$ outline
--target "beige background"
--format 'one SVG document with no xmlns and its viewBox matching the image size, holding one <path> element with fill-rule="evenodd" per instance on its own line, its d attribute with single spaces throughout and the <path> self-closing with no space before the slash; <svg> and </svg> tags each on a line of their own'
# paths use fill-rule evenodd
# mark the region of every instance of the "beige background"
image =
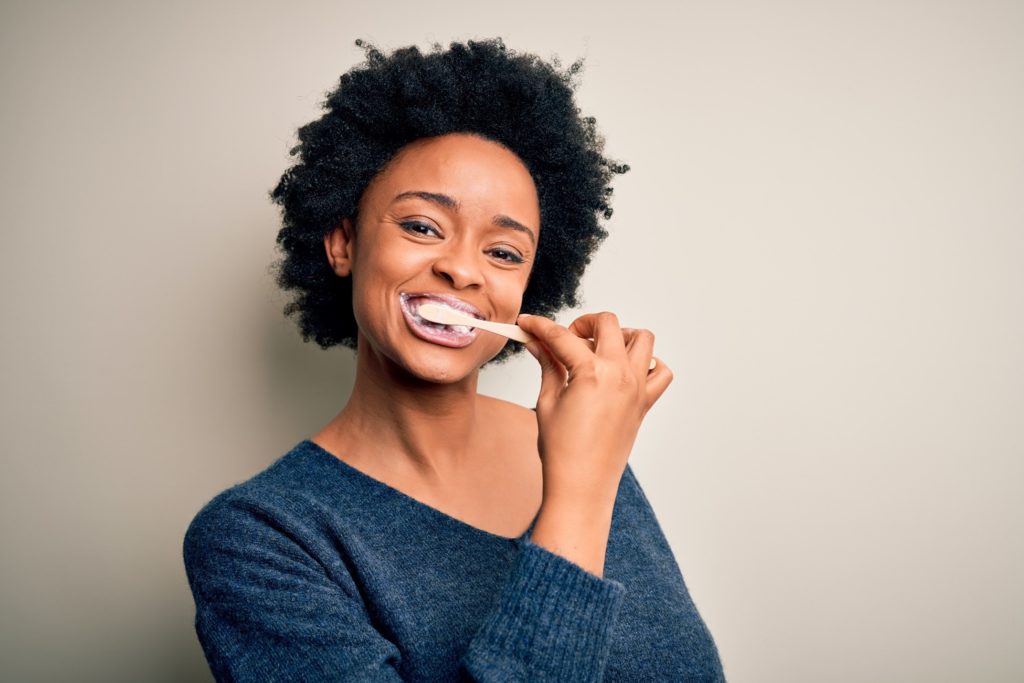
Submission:
<svg viewBox="0 0 1024 683">
<path fill-rule="evenodd" d="M 3 282 L 0 675 L 4 681 L 208 681 L 180 556 L 183 531 L 199 507 L 221 489 L 254 474 L 320 426 L 343 405 L 352 380 L 352 352 L 303 345 L 268 274 L 279 217 L 266 195 L 286 166 L 296 127 L 319 115 L 320 98 L 362 54 L 352 43 L 361 36 L 386 47 L 501 35 L 512 48 L 588 61 L 578 101 L 608 136 L 607 152 L 635 169 L 617 180 L 611 234 L 584 281 L 585 310 L 616 310 L 624 324 L 651 328 L 677 379 L 647 419 L 631 458 L 719 647 L 730 681 L 1018 681 L 1024 679 L 1024 428 L 1024 39 L 1024 5 L 1012 2 L 630 2 L 304 3 L 4 2 L 0 19 L 2 67 L 1 276 Z M 540 382 L 534 359 L 526 357 L 482 378 L 482 391 L 531 405 Z"/>
</svg>

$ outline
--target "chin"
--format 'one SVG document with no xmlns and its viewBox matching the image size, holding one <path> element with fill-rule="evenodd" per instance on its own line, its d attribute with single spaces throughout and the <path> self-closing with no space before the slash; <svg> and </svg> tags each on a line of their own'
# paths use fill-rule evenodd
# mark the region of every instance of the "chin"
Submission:
<svg viewBox="0 0 1024 683">
<path fill-rule="evenodd" d="M 445 353 L 439 355 L 428 353 L 406 356 L 403 360 L 403 365 L 409 372 L 426 381 L 442 384 L 451 384 L 465 379 L 475 373 L 479 373 L 482 366 L 499 354 L 506 344 L 500 343 L 486 351 L 484 357 L 476 356 L 475 360 L 471 360 L 471 355 L 468 351 L 460 351 L 455 354 Z"/>
<path fill-rule="evenodd" d="M 420 381 L 438 384 L 453 384 L 464 380 L 480 370 L 481 366 L 498 354 L 505 343 L 491 344 L 492 348 L 481 349 L 479 339 L 469 347 L 458 349 L 436 345 L 416 339 L 411 345 L 395 344 L 378 348 L 377 354 L 388 358 L 407 373 Z"/>
<path fill-rule="evenodd" d="M 470 375 L 479 370 L 477 366 L 462 367 L 457 363 L 440 359 L 434 360 L 421 359 L 421 360 L 403 363 L 406 370 L 421 381 L 439 384 L 453 384 L 465 379 Z"/>
</svg>

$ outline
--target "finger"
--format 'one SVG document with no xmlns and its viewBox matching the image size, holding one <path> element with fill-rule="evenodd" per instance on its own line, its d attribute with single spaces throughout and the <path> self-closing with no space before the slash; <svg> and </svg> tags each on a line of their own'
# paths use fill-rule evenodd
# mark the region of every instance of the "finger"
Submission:
<svg viewBox="0 0 1024 683">
<path fill-rule="evenodd" d="M 584 338 L 593 338 L 595 343 L 594 352 L 602 357 L 625 360 L 626 352 L 623 335 L 617 316 L 613 313 L 606 311 L 596 313 L 586 314 L 578 318 L 571 323 L 568 329 L 575 334 Z"/>
<path fill-rule="evenodd" d="M 570 373 L 577 367 L 591 359 L 593 354 L 588 345 L 581 339 L 566 328 L 543 316 L 522 314 L 517 319 L 516 324 L 524 330 L 538 339 L 551 353 L 554 358 Z"/>
<path fill-rule="evenodd" d="M 542 374 L 540 396 L 543 397 L 564 387 L 567 379 L 567 372 L 565 368 L 540 341 L 534 340 L 526 344 L 528 352 L 540 363 Z"/>
<path fill-rule="evenodd" d="M 648 410 L 663 394 L 673 379 L 673 374 L 670 368 L 660 359 L 656 359 L 657 363 L 656 367 L 647 374 L 647 382 L 645 388 L 647 399 Z"/>
<path fill-rule="evenodd" d="M 631 341 L 631 338 L 638 332 L 633 328 L 623 328 L 623 339 L 625 340 L 627 353 L 629 353 Z M 644 374 L 651 370 L 657 365 L 657 360 L 651 355 L 647 365 L 643 370 Z M 596 344 L 593 339 L 583 339 L 592 352 L 596 348 Z M 641 366 L 640 362 L 637 362 L 636 367 L 640 368 Z"/>
<path fill-rule="evenodd" d="M 630 329 L 626 334 L 626 351 L 635 372 L 642 377 L 648 374 L 652 358 L 655 336 L 649 329 Z"/>
</svg>

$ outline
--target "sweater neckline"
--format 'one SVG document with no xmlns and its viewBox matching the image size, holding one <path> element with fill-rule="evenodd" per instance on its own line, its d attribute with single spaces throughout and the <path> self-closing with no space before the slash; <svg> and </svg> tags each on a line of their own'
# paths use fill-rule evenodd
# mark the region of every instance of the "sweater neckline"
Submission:
<svg viewBox="0 0 1024 683">
<path fill-rule="evenodd" d="M 515 537 L 510 537 L 488 531 L 451 515 L 416 498 L 372 476 L 353 466 L 307 437 L 300 444 L 318 456 L 325 457 L 346 473 L 377 489 L 382 490 L 416 508 L 443 519 L 459 527 L 483 536 L 509 543 L 520 543 L 527 539 L 532 532 L 537 520 L 537 516 L 532 520 L 526 531 Z"/>
</svg>

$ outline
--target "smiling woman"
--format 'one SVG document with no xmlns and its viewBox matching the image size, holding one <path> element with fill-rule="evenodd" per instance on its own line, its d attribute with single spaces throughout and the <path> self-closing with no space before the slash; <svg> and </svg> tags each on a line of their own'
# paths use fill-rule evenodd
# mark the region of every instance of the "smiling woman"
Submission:
<svg viewBox="0 0 1024 683">
<path fill-rule="evenodd" d="M 566 328 L 545 316 L 575 304 L 580 275 L 606 232 L 597 221 L 610 217 L 610 175 L 627 169 L 605 159 L 593 119 L 579 116 L 570 82 L 580 63 L 563 72 L 533 56 L 514 54 L 498 40 L 436 46 L 430 55 L 408 47 L 386 56 L 367 45 L 367 62 L 342 76 L 322 118 L 299 129 L 298 159 L 271 194 L 284 207 L 278 284 L 297 294 L 284 313 L 298 316 L 304 339 L 356 349 L 356 381 L 348 400 L 334 418 L 259 474 L 219 494 L 196 515 L 185 537 L 184 559 L 196 606 L 196 630 L 217 681 L 469 681 L 724 680 L 722 664 L 655 516 L 627 461 L 644 416 L 673 380 L 662 361 L 649 373 L 655 337 L 649 330 L 621 328 L 613 312 L 583 314 Z M 527 345 L 543 376 L 533 410 L 476 392 L 480 369 L 524 347 L 478 327 L 430 323 L 417 313 L 425 302 L 453 308 L 482 320 L 518 325 L 535 339 Z"/>
</svg>

